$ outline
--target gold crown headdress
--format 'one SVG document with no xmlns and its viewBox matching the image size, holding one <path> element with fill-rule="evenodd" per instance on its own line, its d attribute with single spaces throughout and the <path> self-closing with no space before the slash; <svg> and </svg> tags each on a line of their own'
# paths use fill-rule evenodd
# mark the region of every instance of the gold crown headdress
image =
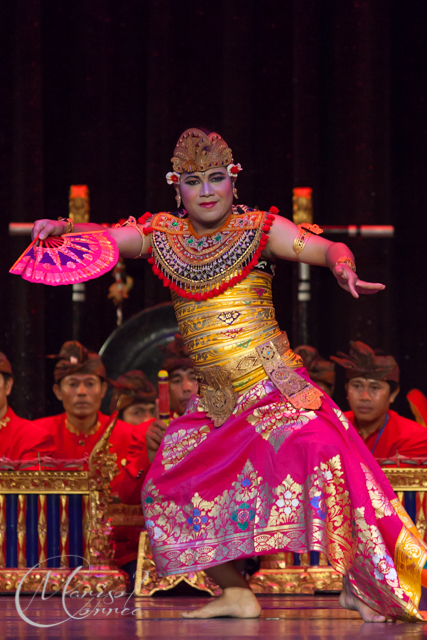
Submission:
<svg viewBox="0 0 427 640">
<path fill-rule="evenodd" d="M 225 167 L 230 177 L 235 177 L 242 169 L 240 164 L 234 166 L 233 161 L 232 151 L 222 137 L 218 134 L 214 132 L 207 134 L 196 128 L 190 128 L 185 131 L 179 139 L 175 148 L 173 157 L 171 159 L 173 167 L 173 171 L 168 173 L 166 177 L 169 184 L 179 184 L 181 173 L 204 172 L 217 167 Z"/>
<path fill-rule="evenodd" d="M 226 166 L 233 162 L 232 151 L 220 135 L 214 132 L 207 135 L 202 131 L 196 128 L 192 128 L 185 131 L 179 139 L 174 151 L 174 154 L 171 160 L 175 171 L 179 173 L 189 173 L 197 171 L 206 171 L 215 167 Z"/>
</svg>

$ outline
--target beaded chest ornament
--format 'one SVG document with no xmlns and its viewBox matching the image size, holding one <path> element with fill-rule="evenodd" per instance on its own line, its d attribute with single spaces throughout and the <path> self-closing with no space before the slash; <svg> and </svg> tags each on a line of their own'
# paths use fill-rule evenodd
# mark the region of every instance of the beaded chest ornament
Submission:
<svg viewBox="0 0 427 640">
<path fill-rule="evenodd" d="M 245 278 L 256 265 L 268 241 L 268 233 L 275 217 L 269 213 L 251 210 L 247 206 L 233 207 L 233 212 L 220 230 L 200 237 L 192 230 L 190 219 L 178 219 L 169 213 L 159 213 L 154 216 L 149 227 L 144 228 L 145 233 L 152 233 L 152 246 L 149 250 L 150 254 L 148 261 L 152 266 L 153 272 L 163 281 L 163 285 L 185 298 L 199 300 L 211 298 L 219 295 Z"/>
</svg>

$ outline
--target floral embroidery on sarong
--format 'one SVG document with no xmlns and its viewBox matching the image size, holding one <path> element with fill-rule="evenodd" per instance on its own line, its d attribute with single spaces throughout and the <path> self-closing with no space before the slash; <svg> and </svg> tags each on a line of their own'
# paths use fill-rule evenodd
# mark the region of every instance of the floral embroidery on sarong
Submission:
<svg viewBox="0 0 427 640">
<path fill-rule="evenodd" d="M 395 564 L 401 586 L 408 597 L 418 606 L 421 595 L 421 572 L 425 565 L 427 558 L 427 546 L 410 517 L 399 500 L 396 498 L 390 502 L 403 525 L 396 544 L 395 553 Z"/>
<path fill-rule="evenodd" d="M 250 523 L 255 517 L 255 510 L 251 508 L 249 504 L 244 503 L 238 507 L 231 515 L 232 520 L 235 522 L 240 530 L 245 531 L 248 527 Z"/>
<path fill-rule="evenodd" d="M 382 490 L 371 471 L 361 462 L 361 466 L 364 472 L 366 480 L 366 485 L 368 490 L 372 505 L 375 510 L 377 519 L 393 515 L 395 512 L 391 503 Z"/>
<path fill-rule="evenodd" d="M 196 492 L 190 504 L 183 508 L 186 515 L 186 524 L 187 524 L 185 537 L 187 541 L 201 538 L 212 537 L 215 526 L 213 518 L 214 512 L 213 508 L 216 504 L 216 500 L 211 502 L 205 500 Z"/>
<path fill-rule="evenodd" d="M 315 467 L 311 478 L 309 495 L 311 504 L 316 516 L 321 522 L 325 522 L 326 527 L 321 527 L 318 531 L 318 538 L 313 539 L 325 549 L 332 564 L 340 573 L 345 573 L 352 562 L 355 551 L 355 537 L 352 531 L 350 500 L 348 492 L 345 485 L 340 456 L 336 455 L 326 462 L 321 462 L 320 467 Z"/>
<path fill-rule="evenodd" d="M 374 574 L 377 580 L 381 580 L 385 579 L 389 582 L 393 581 L 394 582 L 396 581 L 397 575 L 392 558 L 386 554 L 384 555 L 379 554 L 375 553 L 372 557 L 373 562 L 374 566 Z"/>
<path fill-rule="evenodd" d="M 266 407 L 262 407 L 256 408 L 252 414 L 248 416 L 247 421 L 254 426 L 256 431 L 261 437 L 270 442 L 276 453 L 286 439 L 294 432 L 300 429 L 311 420 L 316 418 L 315 411 L 304 411 L 298 410 L 288 403 L 279 402 L 275 402 Z"/>
<path fill-rule="evenodd" d="M 211 430 L 208 425 L 204 425 L 199 428 L 186 429 L 181 429 L 169 435 L 166 433 L 164 437 L 164 447 L 162 451 L 162 463 L 166 470 L 173 467 L 183 460 L 186 456 L 205 440 Z"/>
<path fill-rule="evenodd" d="M 394 609 L 398 615 L 402 615 L 402 600 L 405 596 L 397 574 L 396 567 L 379 530 L 375 525 L 368 524 L 365 507 L 354 508 L 353 514 L 355 531 L 357 535 L 357 549 L 352 566 L 348 574 L 352 591 L 374 610 L 379 611 L 379 601 L 387 601 L 387 608 L 390 613 Z"/>
<path fill-rule="evenodd" d="M 205 410 L 201 402 L 201 400 L 197 395 L 193 395 L 187 404 L 186 409 L 184 415 L 186 415 L 197 412 L 204 412 Z"/>
<path fill-rule="evenodd" d="M 351 443 L 352 430 L 327 399 L 315 419 L 301 425 L 301 418 L 312 412 L 299 411 L 280 400 L 270 381 L 264 379 L 239 397 L 232 418 L 226 423 L 223 441 L 216 440 L 216 462 L 209 468 L 210 437 L 218 434 L 209 420 L 204 421 L 199 399 L 193 398 L 189 417 L 176 423 L 166 435 L 179 434 L 163 445 L 153 465 L 155 473 L 147 478 L 142 495 L 146 525 L 159 575 L 165 576 L 205 569 L 233 559 L 268 553 L 318 551 L 326 555 L 335 570 L 347 575 L 352 592 L 374 610 L 389 616 L 410 621 L 423 620 L 417 609 L 420 597 L 421 574 L 427 560 L 427 545 L 421 540 L 413 523 L 376 466 L 370 471 L 369 453 Z M 294 427 L 301 430 L 301 437 L 286 438 Z M 275 431 L 288 440 L 281 446 L 275 439 Z M 192 437 L 197 438 L 196 452 L 187 456 L 193 445 Z M 179 464 L 178 468 L 165 469 L 163 462 Z M 161 458 L 166 443 L 169 457 Z M 272 418 L 268 421 L 266 405 Z M 208 439 L 204 427 L 211 431 Z"/>
<path fill-rule="evenodd" d="M 267 524 L 267 529 L 271 529 L 276 528 L 281 525 L 293 524 L 303 527 L 305 521 L 303 509 L 304 506 L 302 496 L 304 489 L 303 485 L 294 482 L 289 474 L 278 488 L 273 489 L 272 494 L 276 498 L 270 509 L 270 515 Z M 298 535 L 297 542 L 297 547 L 300 548 L 301 544 Z M 292 535 L 289 538 L 289 546 L 292 547 Z"/>
<path fill-rule="evenodd" d="M 346 430 L 348 430 L 350 425 L 350 423 L 342 411 L 335 407 L 332 409 Z"/>
<path fill-rule="evenodd" d="M 355 558 L 355 564 L 358 568 L 362 567 L 364 571 L 368 571 L 370 573 L 373 569 L 375 578 L 380 582 L 386 581 L 391 586 L 395 589 L 399 589 L 399 585 L 393 559 L 388 555 L 386 546 L 379 530 L 375 525 L 369 525 L 366 520 L 366 512 L 365 507 L 354 508 L 354 522 L 359 534 L 358 552 Z M 366 560 L 369 559 L 369 564 Z"/>
<path fill-rule="evenodd" d="M 228 490 L 210 500 L 204 499 L 201 493 L 195 492 L 184 507 L 160 494 L 150 478 L 146 484 L 143 493 L 143 502 L 146 524 L 159 572 L 166 575 L 205 568 L 236 558 L 276 550 L 303 552 L 311 548 L 327 554 L 333 568 L 348 575 L 353 592 L 375 610 L 382 610 L 378 602 L 387 602 L 388 614 L 411 620 L 420 620 L 420 615 L 416 609 L 421 591 L 420 573 L 427 559 L 427 546 L 404 526 L 397 542 L 394 560 L 377 526 L 369 523 L 366 508 L 352 505 L 347 489 L 340 455 L 338 454 L 316 466 L 303 484 L 296 483 L 289 472 L 280 485 L 273 487 L 264 482 L 249 459 Z M 373 503 L 380 502 L 374 509 L 388 512 L 388 503 L 384 502 L 375 481 L 364 467 L 368 493 Z M 406 513 L 398 501 L 393 500 L 393 506 L 402 512 L 401 517 Z M 412 521 L 406 516 L 407 525 L 413 527 Z"/>
<path fill-rule="evenodd" d="M 197 491 L 183 508 L 159 494 L 151 479 L 146 482 L 143 493 L 143 504 L 148 534 L 155 544 L 154 553 L 159 555 L 157 561 L 165 574 L 196 569 L 204 555 L 206 564 L 217 563 L 223 558 L 239 557 L 243 554 L 254 555 L 276 548 L 299 552 L 312 548 L 333 554 L 333 565 L 343 572 L 351 560 L 352 550 L 346 540 L 351 539 L 351 528 L 349 514 L 349 495 L 342 486 L 343 482 L 339 455 L 315 468 L 304 485 L 299 484 L 288 474 L 279 486 L 271 487 L 257 474 L 251 462 L 247 461 L 231 488 L 211 500 L 205 500 Z M 312 519 L 309 528 L 304 507 L 308 495 L 313 509 Z"/>
<path fill-rule="evenodd" d="M 275 389 L 272 383 L 268 380 L 263 380 L 250 389 L 239 396 L 235 407 L 232 414 L 236 416 L 247 410 Z"/>
<path fill-rule="evenodd" d="M 242 471 L 238 476 L 236 481 L 234 484 L 235 496 L 237 501 L 253 501 L 258 495 L 259 486 L 262 479 L 256 472 L 250 461 L 248 459 Z"/>
</svg>

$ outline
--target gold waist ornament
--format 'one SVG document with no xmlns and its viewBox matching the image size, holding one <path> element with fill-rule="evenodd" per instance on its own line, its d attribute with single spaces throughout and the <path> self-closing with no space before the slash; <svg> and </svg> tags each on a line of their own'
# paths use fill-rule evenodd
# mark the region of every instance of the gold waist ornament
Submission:
<svg viewBox="0 0 427 640">
<path fill-rule="evenodd" d="M 233 411 L 238 395 L 263 379 L 270 378 L 285 398 L 297 408 L 316 409 L 320 407 L 322 393 L 293 370 L 302 366 L 302 360 L 291 351 L 287 335 L 278 327 L 272 301 L 272 276 L 255 269 L 242 281 L 215 298 L 199 301 L 185 299 L 173 294 L 176 315 L 182 336 L 195 367 L 195 371 L 200 383 L 200 396 L 208 414 L 217 426 L 223 424 Z"/>
</svg>

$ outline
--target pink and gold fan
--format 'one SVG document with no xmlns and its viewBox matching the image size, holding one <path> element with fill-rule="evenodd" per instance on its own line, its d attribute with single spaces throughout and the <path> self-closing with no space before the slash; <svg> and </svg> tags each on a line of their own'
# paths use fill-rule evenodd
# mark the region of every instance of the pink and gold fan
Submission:
<svg viewBox="0 0 427 640">
<path fill-rule="evenodd" d="M 100 276 L 113 268 L 118 261 L 119 255 L 117 245 L 106 230 L 79 233 L 72 233 L 57 237 L 50 236 L 45 240 L 35 239 L 10 269 L 10 273 L 21 275 L 23 279 L 33 282 L 56 286 L 80 283 Z"/>
</svg>

